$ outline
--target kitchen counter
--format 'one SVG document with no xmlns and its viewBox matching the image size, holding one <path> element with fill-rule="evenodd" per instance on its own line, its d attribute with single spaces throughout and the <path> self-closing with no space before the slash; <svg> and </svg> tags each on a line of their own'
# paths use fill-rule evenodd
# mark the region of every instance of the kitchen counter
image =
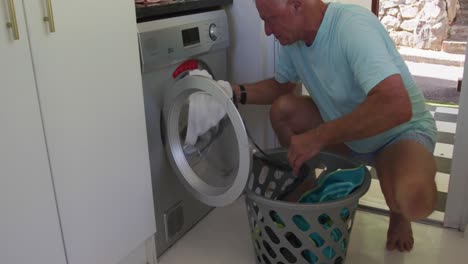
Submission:
<svg viewBox="0 0 468 264">
<path fill-rule="evenodd" d="M 463 237 L 463 233 L 448 229 L 420 224 L 412 224 L 415 238 L 415 247 L 411 253 L 388 252 L 385 248 L 386 234 L 388 223 L 388 217 L 365 212 L 357 211 L 348 252 L 346 264 L 361 263 L 386 264 L 404 264 L 423 263 L 428 264 L 451 263 L 465 263 L 468 258 L 468 239 Z M 255 264 L 255 256 L 251 240 L 244 199 L 243 196 L 234 203 L 228 206 L 214 210 L 171 248 L 160 257 L 158 264 L 180 264 L 184 263 L 207 264 Z"/>
<path fill-rule="evenodd" d="M 138 5 L 136 7 L 136 12 L 137 22 L 142 22 L 162 18 L 168 17 L 195 11 L 215 8 L 227 5 L 232 4 L 233 0 L 176 0 L 170 3 L 150 5 L 142 7 Z"/>
</svg>

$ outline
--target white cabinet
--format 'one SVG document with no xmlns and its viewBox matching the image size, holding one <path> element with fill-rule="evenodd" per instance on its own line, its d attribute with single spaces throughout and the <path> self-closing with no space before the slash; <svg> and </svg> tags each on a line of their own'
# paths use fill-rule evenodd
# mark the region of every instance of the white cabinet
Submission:
<svg viewBox="0 0 468 264">
<path fill-rule="evenodd" d="M 11 19 L 8 13 L 0 12 L 1 25 L 0 30 L 0 263 L 10 264 L 41 263 L 65 264 L 66 263 L 53 187 L 43 129 L 28 41 L 24 20 L 23 13 L 17 13 L 17 19 L 20 29 L 20 40 L 13 40 L 11 32 L 3 25 Z M 6 2 L 0 1 L 0 11 L 7 10 Z M 22 10 L 22 1 L 16 1 L 16 10 Z"/>
<path fill-rule="evenodd" d="M 255 5 L 255 1 L 233 0 L 233 4 L 226 8 L 229 19 L 231 34 L 231 43 L 228 54 L 229 68 L 229 81 L 236 83 L 251 83 L 274 77 L 275 58 L 274 57 L 274 40 L 273 36 L 266 36 L 263 22 L 259 16 Z M 239 110 L 249 131 L 255 142 L 262 148 L 271 148 L 278 147 L 279 145 L 269 119 L 269 112 L 270 106 L 252 105 L 240 105 Z"/>
<path fill-rule="evenodd" d="M 38 252 L 42 238 L 35 238 L 38 219 L 51 227 L 39 231 L 58 239 L 56 247 L 64 247 L 49 254 L 56 257 L 55 261 L 38 261 L 33 253 L 12 243 L 13 250 L 21 250 L 34 261 L 21 261 L 17 263 L 61 263 L 59 256 L 65 253 L 69 264 L 117 263 L 155 233 L 155 224 L 144 113 L 141 78 L 139 67 L 134 1 L 120 0 L 60 0 L 13 0 L 16 5 L 16 12 L 21 37 L 19 41 L 13 41 L 11 31 L 0 26 L 1 113 L 2 129 L 1 140 L 1 195 L 2 215 L 9 210 L 16 211 L 10 216 L 17 228 L 24 228 L 24 235 Z M 23 216 L 17 211 L 20 205 L 26 206 L 32 218 L 23 224 L 17 221 Z M 51 10 L 54 16 L 55 32 L 51 32 L 48 23 L 44 22 L 44 17 L 50 15 Z M 10 19 L 4 8 L 0 8 L 1 25 Z M 2 219 L 1 243 L 11 243 L 3 237 L 4 224 Z M 0 257 L 0 263 L 12 263 L 3 259 L 3 251 Z M 0 0 L 0 5 L 5 5 L 9 0 Z M 4 229 L 10 229 L 8 221 Z M 63 243 L 60 235 L 60 226 L 63 236 Z"/>
</svg>

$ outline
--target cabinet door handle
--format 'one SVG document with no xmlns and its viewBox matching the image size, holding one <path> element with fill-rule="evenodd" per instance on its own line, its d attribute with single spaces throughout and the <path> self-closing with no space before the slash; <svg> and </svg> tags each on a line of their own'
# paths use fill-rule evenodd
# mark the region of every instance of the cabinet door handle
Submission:
<svg viewBox="0 0 468 264">
<path fill-rule="evenodd" d="M 14 39 L 15 40 L 19 40 L 20 36 L 19 37 L 19 32 L 17 23 L 16 12 L 14 2 L 14 0 L 8 0 L 8 4 L 10 16 L 11 18 L 11 22 L 7 22 L 7 26 L 8 28 L 12 28 Z"/>
<path fill-rule="evenodd" d="M 50 33 L 51 32 L 55 32 L 55 25 L 53 11 L 52 4 L 51 0 L 46 0 L 47 4 L 47 6 L 48 16 L 46 16 L 42 19 L 46 22 L 48 22 L 49 26 Z"/>
</svg>

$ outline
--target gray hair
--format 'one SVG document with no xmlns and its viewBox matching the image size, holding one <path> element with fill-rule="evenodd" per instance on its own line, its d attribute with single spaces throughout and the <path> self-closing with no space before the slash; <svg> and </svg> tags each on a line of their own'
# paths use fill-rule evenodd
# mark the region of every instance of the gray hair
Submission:
<svg viewBox="0 0 468 264">
<path fill-rule="evenodd" d="M 283 7 L 284 6 L 286 5 L 288 0 L 265 0 L 268 1 L 272 1 L 277 4 Z"/>
<path fill-rule="evenodd" d="M 277 3 L 282 5 L 281 6 L 287 5 L 286 4 L 288 0 L 273 0 Z"/>
</svg>

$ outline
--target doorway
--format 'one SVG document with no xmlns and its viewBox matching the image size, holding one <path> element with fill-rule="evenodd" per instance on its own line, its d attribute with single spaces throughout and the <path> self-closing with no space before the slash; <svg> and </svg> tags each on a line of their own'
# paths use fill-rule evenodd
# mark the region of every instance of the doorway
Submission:
<svg viewBox="0 0 468 264">
<path fill-rule="evenodd" d="M 433 7 L 437 9 L 437 5 L 426 7 L 423 1 L 416 0 L 412 1 L 372 0 L 372 11 L 381 21 L 387 29 L 394 40 L 416 83 L 424 95 L 427 107 L 436 120 L 438 135 L 436 146 L 434 153 L 437 165 L 436 183 L 438 192 L 436 211 L 424 221 L 434 224 L 443 225 L 446 217 L 446 209 L 449 205 L 448 200 L 452 203 L 457 202 L 453 199 L 448 199 L 450 182 L 461 175 L 453 175 L 452 171 L 454 156 L 455 139 L 465 137 L 459 134 L 464 132 L 460 129 L 456 129 L 461 117 L 459 113 L 461 90 L 463 86 L 463 78 L 465 61 L 466 43 L 468 36 L 468 19 L 465 18 L 468 13 L 468 0 L 447 0 L 452 4 L 456 1 L 460 7 L 453 9 L 447 3 L 444 16 L 447 20 L 447 36 L 439 43 L 429 41 L 424 43 L 424 39 L 418 39 L 422 33 L 417 31 L 434 25 L 422 25 L 421 18 L 426 14 L 416 13 Z M 388 209 L 378 183 L 378 176 L 373 168 L 369 167 L 373 176 L 373 183 L 368 193 L 361 201 L 361 207 L 375 212 L 388 213 Z M 411 28 L 410 22 L 416 23 L 415 27 Z M 410 21 L 404 26 L 405 21 Z M 404 39 L 405 35 L 410 39 Z M 455 193 L 450 195 L 459 196 Z"/>
</svg>

